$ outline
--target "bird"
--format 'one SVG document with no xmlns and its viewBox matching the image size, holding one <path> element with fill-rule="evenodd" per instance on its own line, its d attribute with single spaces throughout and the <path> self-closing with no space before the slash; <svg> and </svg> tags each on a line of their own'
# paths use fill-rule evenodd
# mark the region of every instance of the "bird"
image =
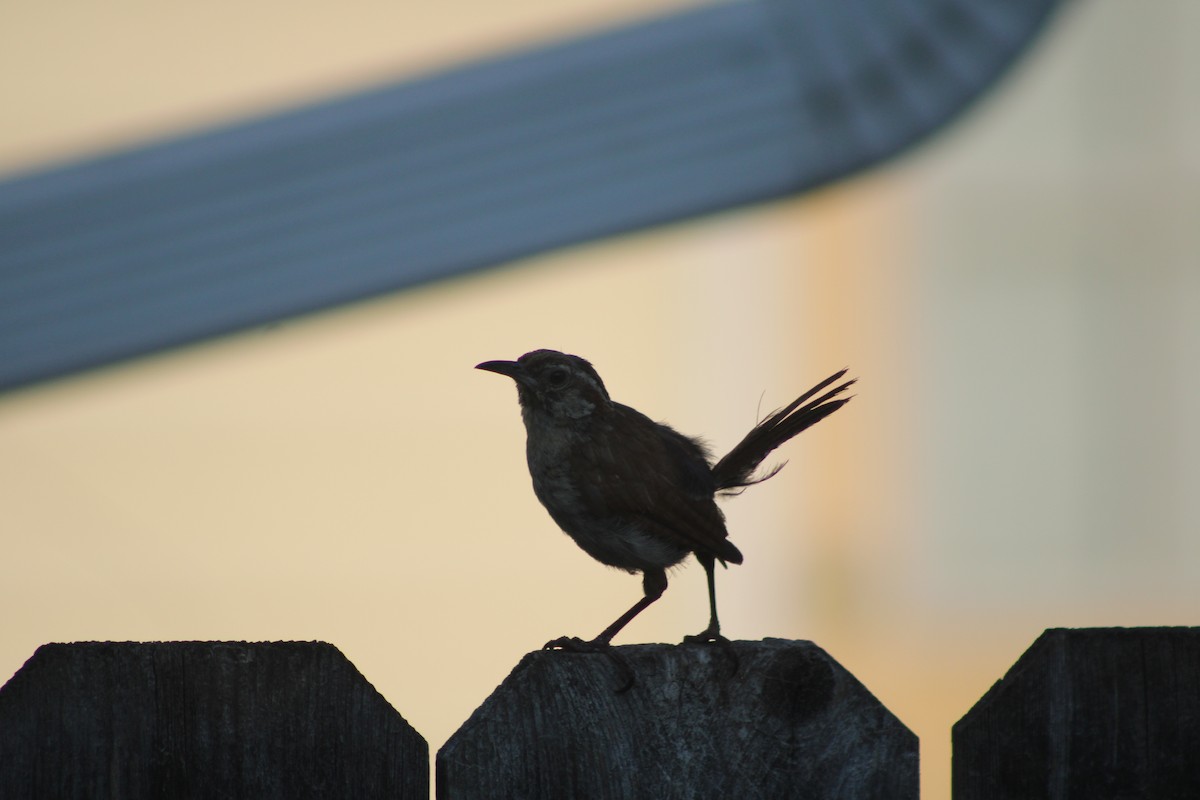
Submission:
<svg viewBox="0 0 1200 800">
<path fill-rule="evenodd" d="M 586 358 L 541 348 L 511 360 L 484 361 L 475 368 L 509 377 L 515 382 L 526 435 L 526 459 L 535 495 L 555 522 L 586 553 L 606 565 L 642 576 L 643 596 L 595 638 L 561 637 L 546 643 L 545 648 L 587 652 L 603 651 L 628 623 L 662 596 L 668 585 L 667 570 L 693 554 L 706 572 L 709 604 L 709 626 L 683 641 L 730 643 L 721 633 L 715 591 L 715 565 L 743 564 L 743 553 L 729 540 L 723 513 L 715 501 L 718 495 L 739 494 L 746 488 L 775 476 L 783 463 L 756 474 L 761 463 L 773 450 L 845 405 L 852 397 L 845 394 L 857 379 L 843 380 L 848 370 L 842 369 L 757 423 L 727 455 L 715 461 L 707 445 L 612 399 L 599 374 Z"/>
</svg>

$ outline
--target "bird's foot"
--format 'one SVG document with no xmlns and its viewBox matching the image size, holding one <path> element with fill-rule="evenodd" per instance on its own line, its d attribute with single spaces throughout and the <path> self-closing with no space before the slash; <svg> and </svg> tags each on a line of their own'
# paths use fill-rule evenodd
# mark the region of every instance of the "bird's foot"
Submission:
<svg viewBox="0 0 1200 800">
<path fill-rule="evenodd" d="M 549 650 L 561 650 L 569 652 L 586 653 L 601 652 L 612 645 L 595 640 L 586 641 L 578 637 L 562 636 L 547 642 L 542 649 Z"/>
<path fill-rule="evenodd" d="M 695 635 L 684 636 L 683 644 L 716 644 L 732 663 L 732 669 L 730 676 L 736 675 L 740 666 L 740 661 L 732 642 L 718 631 L 720 630 L 711 627 Z"/>
<path fill-rule="evenodd" d="M 563 636 L 550 641 L 542 647 L 546 650 L 558 650 L 575 653 L 599 653 L 607 656 L 619 673 L 621 678 L 621 682 L 614 692 L 620 694 L 629 690 L 635 684 L 635 674 L 628 662 L 607 640 L 596 639 L 588 641 L 575 637 L 569 637 Z"/>
</svg>

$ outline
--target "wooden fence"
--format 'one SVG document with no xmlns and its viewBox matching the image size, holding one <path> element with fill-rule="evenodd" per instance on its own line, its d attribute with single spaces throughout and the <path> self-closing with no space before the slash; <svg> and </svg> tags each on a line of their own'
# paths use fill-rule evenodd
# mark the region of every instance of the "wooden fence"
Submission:
<svg viewBox="0 0 1200 800">
<path fill-rule="evenodd" d="M 604 654 L 529 653 L 436 755 L 436 793 L 438 798 L 871 798 L 901 800 L 918 797 L 918 739 L 842 667 L 809 641 L 736 642 L 733 647 L 642 645 L 617 648 L 636 680 L 628 691 L 618 692 L 623 672 Z M 321 643 L 180 642 L 47 644 L 0 691 L 0 798 L 428 798 L 428 745 L 332 645 Z M 956 800 L 1007 798 L 1200 798 L 1200 628 L 1047 630 L 953 730 L 953 790 Z"/>
</svg>

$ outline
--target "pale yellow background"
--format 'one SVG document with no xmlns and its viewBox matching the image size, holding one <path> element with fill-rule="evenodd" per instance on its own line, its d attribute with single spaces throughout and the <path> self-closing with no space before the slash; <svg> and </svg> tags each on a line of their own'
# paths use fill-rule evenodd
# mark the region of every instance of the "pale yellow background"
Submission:
<svg viewBox="0 0 1200 800">
<path fill-rule="evenodd" d="M 1010 78 L 963 122 L 900 162 L 809 197 L 733 212 L 528 260 L 486 273 L 0 397 L 0 681 L 45 641 L 316 638 L 336 644 L 436 750 L 527 651 L 558 634 L 594 635 L 639 595 L 639 580 L 594 564 L 554 527 L 530 493 L 514 389 L 471 365 L 548 345 L 592 358 L 615 397 L 727 449 L 759 416 L 844 364 L 862 379 L 855 402 L 786 448 L 787 470 L 727 505 L 731 531 L 747 562 L 718 576 L 726 632 L 736 638 L 805 637 L 828 649 L 921 737 L 923 796 L 948 797 L 950 727 L 1046 626 L 1197 624 L 1200 601 L 1200 375 L 1199 257 L 1200 63 L 1194 44 L 1200 6 L 1191 0 L 1093 0 L 1072 10 Z M 118 2 L 100 4 L 0 3 L 0 174 L 11 174 L 315 99 L 665 10 L 682 3 L 582 0 L 456 0 L 442 3 Z M 675 641 L 705 624 L 703 573 L 695 566 L 675 572 L 667 596 L 628 628 L 618 641 Z"/>
</svg>

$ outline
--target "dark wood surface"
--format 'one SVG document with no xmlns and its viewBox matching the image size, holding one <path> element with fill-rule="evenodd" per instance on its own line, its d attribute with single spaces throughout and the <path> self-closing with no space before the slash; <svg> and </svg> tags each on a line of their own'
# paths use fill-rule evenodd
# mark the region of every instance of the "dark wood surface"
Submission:
<svg viewBox="0 0 1200 800">
<path fill-rule="evenodd" d="M 280 798 L 428 798 L 428 748 L 424 741 L 334 646 L 322 643 L 169 642 L 44 644 L 0 691 L 0 798 Z"/>
<path fill-rule="evenodd" d="M 438 798 L 843 798 L 895 800 L 918 797 L 918 739 L 845 670 L 813 643 L 801 641 L 734 642 L 738 668 L 721 648 L 707 645 L 641 645 L 616 648 L 636 675 L 632 689 L 618 694 L 621 673 L 605 655 L 542 651 L 529 654 L 438 753 L 436 765 Z"/>
<path fill-rule="evenodd" d="M 1200 628 L 1048 629 L 1002 678 L 953 728 L 953 791 L 955 800 L 1100 800 L 1108 798 L 1200 799 Z"/>
</svg>

